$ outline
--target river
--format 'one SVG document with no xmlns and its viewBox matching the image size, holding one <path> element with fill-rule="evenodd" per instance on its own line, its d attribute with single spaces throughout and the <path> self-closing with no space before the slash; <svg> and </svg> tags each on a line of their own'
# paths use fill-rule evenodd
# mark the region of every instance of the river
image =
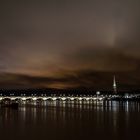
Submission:
<svg viewBox="0 0 140 140">
<path fill-rule="evenodd" d="M 3 107 L 0 108 L 0 139 L 3 140 L 11 140 L 9 139 L 16 140 L 97 140 L 101 139 L 115 140 L 126 139 L 124 140 L 133 139 L 137 139 L 140 135 L 140 102 L 124 102 L 110 101 L 89 103 L 87 102 L 59 102 L 61 101 L 51 102 L 47 101 L 39 105 L 33 104 L 24 105 L 16 109 L 9 108 Z"/>
</svg>

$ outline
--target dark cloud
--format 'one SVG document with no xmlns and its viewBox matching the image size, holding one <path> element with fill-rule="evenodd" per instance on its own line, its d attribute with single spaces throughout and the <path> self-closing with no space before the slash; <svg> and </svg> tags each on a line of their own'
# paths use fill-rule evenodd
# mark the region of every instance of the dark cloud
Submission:
<svg viewBox="0 0 140 140">
<path fill-rule="evenodd" d="M 59 77 L 60 78 L 38 77 L 40 76 L 31 76 L 16 74 L 4 73 L 0 75 L 1 76 L 0 81 L 0 88 L 4 89 L 7 88 L 14 89 L 12 88 L 22 89 L 27 88 L 25 89 L 32 88 L 54 88 L 54 87 L 59 89 L 66 88 L 88 88 L 98 90 L 112 90 L 113 82 L 113 77 L 114 72 L 107 72 L 89 71 L 77 71 L 73 72 L 68 72 L 64 75 Z M 123 90 L 131 90 L 140 89 L 140 79 L 138 76 L 137 78 L 137 73 L 131 72 L 127 73 L 123 72 L 117 72 L 116 81 L 117 79 L 117 86 L 118 90 L 122 91 Z"/>
<path fill-rule="evenodd" d="M 112 73 L 117 73 L 121 72 L 126 73 L 133 77 L 134 72 L 138 74 L 140 66 L 140 38 L 139 40 L 140 32 L 140 1 L 138 0 L 99 0 L 58 0 L 60 1 L 52 0 L 1 0 L 0 5 L 0 20 L 1 18 L 0 27 L 0 72 L 16 73 L 21 76 L 14 76 L 22 78 L 25 86 L 37 86 L 48 85 L 52 87 L 65 87 L 84 86 L 93 87 L 90 81 L 94 81 L 94 78 L 89 79 L 82 71 L 102 72 L 100 73 L 109 72 L 112 76 Z M 7 82 L 9 87 L 20 87 L 20 79 L 16 79 L 15 82 L 8 79 L 5 81 L 3 78 L 1 81 Z M 84 76 L 83 80 L 79 79 L 79 74 Z M 26 75 L 30 77 L 24 79 L 21 75 Z M 96 78 L 96 74 L 91 74 L 91 76 Z M 45 77 L 43 82 L 43 78 L 39 79 L 36 77 Z M 133 82 L 137 85 L 134 81 L 138 79 L 132 78 Z M 103 85 L 102 86 L 107 87 L 107 85 Z"/>
<path fill-rule="evenodd" d="M 99 47 L 95 49 L 91 49 L 94 47 L 90 47 L 90 49 L 80 47 L 83 49 L 74 52 L 72 53 L 66 54 L 66 56 L 64 56 L 66 62 L 69 62 L 69 68 L 71 67 L 77 69 L 89 69 L 97 71 L 111 71 L 115 72 L 122 71 L 128 72 L 129 71 L 135 71 L 139 69 L 140 65 L 140 52 L 138 47 L 126 47 L 124 46 L 123 48 L 119 47 L 113 48 L 103 48 L 99 46 Z"/>
</svg>

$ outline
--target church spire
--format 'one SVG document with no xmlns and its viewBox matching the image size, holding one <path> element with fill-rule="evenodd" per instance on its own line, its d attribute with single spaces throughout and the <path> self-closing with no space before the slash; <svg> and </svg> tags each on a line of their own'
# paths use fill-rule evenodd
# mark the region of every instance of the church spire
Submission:
<svg viewBox="0 0 140 140">
<path fill-rule="evenodd" d="M 113 81 L 113 91 L 115 95 L 117 92 L 117 87 L 115 75 L 114 74 Z"/>
</svg>

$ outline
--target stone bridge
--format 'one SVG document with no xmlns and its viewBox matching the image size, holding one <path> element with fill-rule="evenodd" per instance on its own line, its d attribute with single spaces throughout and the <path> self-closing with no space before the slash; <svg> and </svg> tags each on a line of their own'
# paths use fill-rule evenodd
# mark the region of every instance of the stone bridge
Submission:
<svg viewBox="0 0 140 140">
<path fill-rule="evenodd" d="M 106 98 L 102 96 L 99 97 L 97 96 L 91 96 L 93 97 L 87 96 L 79 97 L 73 96 L 74 97 L 64 96 L 66 97 L 55 96 L 57 97 L 53 96 L 44 97 L 40 96 L 27 96 L 29 97 L 23 96 L 6 96 L 2 97 L 1 95 L 0 100 L 1 101 L 6 100 L 17 101 L 15 100 L 19 101 L 17 100 L 24 101 L 30 100 L 35 101 L 41 101 L 39 100 L 44 101 L 48 101 L 46 100 L 55 101 L 57 100 L 62 101 L 89 101 L 102 100 Z"/>
</svg>

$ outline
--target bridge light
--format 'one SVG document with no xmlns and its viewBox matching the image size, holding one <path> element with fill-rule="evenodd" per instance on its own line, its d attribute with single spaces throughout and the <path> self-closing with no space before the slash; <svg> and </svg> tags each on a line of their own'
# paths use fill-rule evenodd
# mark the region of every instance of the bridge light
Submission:
<svg viewBox="0 0 140 140">
<path fill-rule="evenodd" d="M 98 91 L 97 90 L 96 95 L 100 95 L 100 91 Z"/>
</svg>

